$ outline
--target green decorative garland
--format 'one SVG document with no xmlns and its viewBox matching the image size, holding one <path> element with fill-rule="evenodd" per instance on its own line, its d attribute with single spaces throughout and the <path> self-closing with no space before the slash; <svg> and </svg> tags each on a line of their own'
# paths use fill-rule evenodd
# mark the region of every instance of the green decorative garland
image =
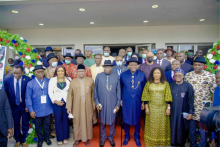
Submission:
<svg viewBox="0 0 220 147">
<path fill-rule="evenodd" d="M 23 37 L 18 37 L 20 36 L 16 34 L 16 35 L 11 34 L 6 31 L 0 31 L 0 47 L 3 46 L 8 46 L 13 49 L 14 52 L 20 56 L 22 61 L 23 61 L 23 66 L 25 66 L 25 75 L 28 76 L 33 79 L 35 78 L 33 70 L 35 65 L 42 65 L 42 60 L 39 55 L 36 49 L 31 46 L 28 43 L 27 45 L 27 40 L 23 39 Z M 38 138 L 35 130 L 35 126 L 33 122 L 33 119 L 31 119 L 29 125 L 29 130 L 27 136 L 26 141 L 28 144 L 32 144 L 38 142 Z"/>
<path fill-rule="evenodd" d="M 19 35 L 18 34 L 12 35 L 14 34 L 7 33 L 7 31 L 0 31 L 0 47 L 3 46 L 8 46 L 13 49 L 14 52 L 20 56 L 22 61 L 23 61 L 23 66 L 25 66 L 25 75 L 31 77 L 33 80 L 34 76 L 35 78 L 33 70 L 35 65 L 42 65 L 42 60 L 40 57 L 40 56 L 35 48 L 28 44 L 27 45 L 27 40 L 23 39 L 23 37 L 19 37 Z"/>
<path fill-rule="evenodd" d="M 204 67 L 205 70 L 211 72 L 209 73 L 216 74 L 220 69 L 220 38 L 218 41 L 213 44 L 213 48 L 208 50 L 208 52 L 205 58 L 206 58 L 206 62 L 207 62 L 205 66 Z"/>
</svg>

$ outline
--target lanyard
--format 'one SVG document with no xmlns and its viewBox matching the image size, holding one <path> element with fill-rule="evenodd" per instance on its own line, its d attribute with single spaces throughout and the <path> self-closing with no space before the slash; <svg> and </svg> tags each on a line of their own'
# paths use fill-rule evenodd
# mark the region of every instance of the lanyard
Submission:
<svg viewBox="0 0 220 147">
<path fill-rule="evenodd" d="M 118 75 L 119 77 L 121 73 L 121 69 L 118 69 L 117 71 Z"/>
<path fill-rule="evenodd" d="M 42 88 L 43 94 L 44 96 L 44 89 L 43 91 L 45 80 L 42 85 L 41 85 L 37 79 L 35 77 L 35 79 L 38 83 L 41 88 Z"/>
</svg>

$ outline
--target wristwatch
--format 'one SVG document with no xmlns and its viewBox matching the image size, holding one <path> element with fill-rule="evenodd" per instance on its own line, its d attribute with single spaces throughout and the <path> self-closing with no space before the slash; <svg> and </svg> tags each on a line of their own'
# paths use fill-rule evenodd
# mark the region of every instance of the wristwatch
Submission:
<svg viewBox="0 0 220 147">
<path fill-rule="evenodd" d="M 166 107 L 169 109 L 171 109 L 171 107 Z"/>
</svg>

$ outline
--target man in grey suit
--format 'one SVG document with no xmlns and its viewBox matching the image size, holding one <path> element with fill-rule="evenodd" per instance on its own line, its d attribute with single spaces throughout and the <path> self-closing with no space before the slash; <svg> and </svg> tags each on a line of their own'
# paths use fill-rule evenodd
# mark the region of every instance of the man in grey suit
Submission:
<svg viewBox="0 0 220 147">
<path fill-rule="evenodd" d="M 157 55 L 156 53 L 157 58 L 154 62 L 160 65 L 161 67 L 164 71 L 165 72 L 171 70 L 171 63 L 167 60 L 162 58 L 164 58 L 164 53 L 162 49 L 158 49 L 160 50 L 157 50 Z"/>
<path fill-rule="evenodd" d="M 1 117 L 0 122 L 0 147 L 7 147 L 7 143 L 8 137 L 7 139 L 8 133 L 10 134 L 9 139 L 12 138 L 13 134 L 13 123 L 12 114 L 8 99 L 6 94 L 3 88 L 1 89 L 0 90 L 0 119 Z"/>
<path fill-rule="evenodd" d="M 128 67 L 122 65 L 123 61 L 123 58 L 121 56 L 117 56 L 115 62 L 116 60 L 116 66 L 113 66 L 112 71 L 110 72 L 115 73 L 119 76 L 120 79 L 120 75 L 125 71 L 129 69 Z"/>
<path fill-rule="evenodd" d="M 118 75 L 119 79 L 120 77 L 120 75 L 124 72 L 128 70 L 129 68 L 123 65 L 122 66 L 123 60 L 124 59 L 120 56 L 117 56 L 115 62 L 116 60 L 116 66 L 113 66 L 112 71 L 110 72 L 115 73 Z M 117 121 L 119 117 L 119 123 L 123 128 L 123 119 L 121 115 L 122 112 L 121 111 L 122 109 L 120 108 L 116 115 L 115 124 L 116 126 L 117 122 Z"/>
</svg>

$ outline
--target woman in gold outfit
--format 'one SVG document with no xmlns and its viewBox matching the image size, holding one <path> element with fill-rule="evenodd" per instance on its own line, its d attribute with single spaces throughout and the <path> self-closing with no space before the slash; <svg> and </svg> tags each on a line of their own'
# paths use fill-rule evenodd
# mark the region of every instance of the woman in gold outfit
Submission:
<svg viewBox="0 0 220 147">
<path fill-rule="evenodd" d="M 172 101 L 172 97 L 169 84 L 166 80 L 166 78 L 163 69 L 160 67 L 156 67 L 151 70 L 151 72 L 148 81 L 143 91 L 142 97 L 142 101 L 144 101 L 145 107 L 146 118 L 145 123 L 145 130 L 144 139 L 146 147 L 163 146 L 170 146 L 171 144 L 171 140 L 170 119 L 170 104 Z"/>
</svg>

